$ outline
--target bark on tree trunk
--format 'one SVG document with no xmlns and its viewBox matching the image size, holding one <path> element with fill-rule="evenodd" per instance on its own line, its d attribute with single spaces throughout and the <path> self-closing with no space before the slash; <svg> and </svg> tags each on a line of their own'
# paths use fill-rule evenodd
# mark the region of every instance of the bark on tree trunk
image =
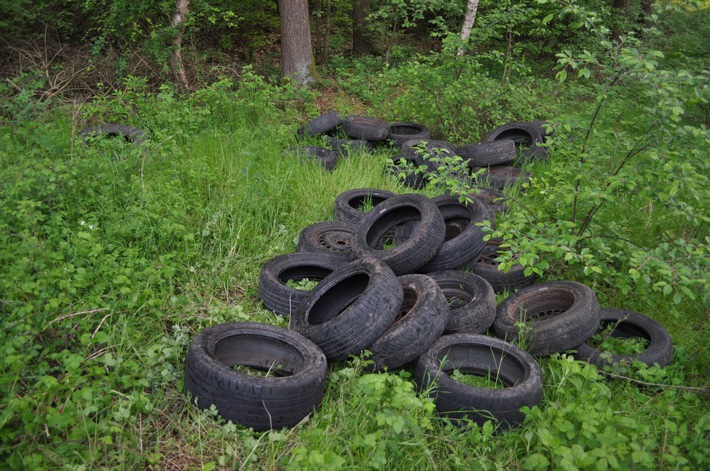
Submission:
<svg viewBox="0 0 710 471">
<path fill-rule="evenodd" d="M 479 0 L 468 0 L 467 8 L 462 27 L 461 32 L 461 39 L 463 43 L 470 37 L 473 25 L 476 17 Z M 457 53 L 457 56 L 462 56 L 464 53 L 464 48 L 460 47 Z"/>
<path fill-rule="evenodd" d="M 367 31 L 367 17 L 369 12 L 370 0 L 353 0 L 353 5 L 351 17 L 352 19 L 352 54 L 357 57 L 372 53 L 373 47 Z"/>
<path fill-rule="evenodd" d="M 655 4 L 655 0 L 642 0 L 642 5 L 645 17 L 644 20 L 644 24 L 646 28 L 650 28 L 652 24 L 651 17 L 653 13 L 653 5 Z"/>
<path fill-rule="evenodd" d="M 291 78 L 300 85 L 307 87 L 315 81 L 315 68 L 310 29 L 310 23 L 307 0 L 279 0 L 279 5 L 281 28 L 281 48 L 282 76 Z"/>
<path fill-rule="evenodd" d="M 178 86 L 183 90 L 187 90 L 189 86 L 181 55 L 181 44 L 185 29 L 185 23 L 189 10 L 189 0 L 177 0 L 174 15 L 170 26 L 177 30 L 173 43 L 174 48 L 170 60 L 170 66 L 173 73 L 175 75 Z"/>
</svg>

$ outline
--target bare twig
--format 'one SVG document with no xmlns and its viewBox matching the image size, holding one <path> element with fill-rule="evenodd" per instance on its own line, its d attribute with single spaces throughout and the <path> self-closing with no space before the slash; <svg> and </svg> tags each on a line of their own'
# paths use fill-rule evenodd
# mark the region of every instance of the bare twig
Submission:
<svg viewBox="0 0 710 471">
<path fill-rule="evenodd" d="M 615 378 L 624 380 L 638 384 L 655 387 L 676 389 L 693 393 L 706 395 L 710 393 L 710 387 L 706 386 L 702 387 L 696 387 L 677 385 L 672 385 L 657 383 L 648 382 L 608 372 L 604 372 L 604 375 Z"/>
</svg>

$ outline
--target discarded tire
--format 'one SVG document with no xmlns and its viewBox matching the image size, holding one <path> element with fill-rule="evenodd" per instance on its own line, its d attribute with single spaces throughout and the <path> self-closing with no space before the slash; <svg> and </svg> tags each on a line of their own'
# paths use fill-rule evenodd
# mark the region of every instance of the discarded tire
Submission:
<svg viewBox="0 0 710 471">
<path fill-rule="evenodd" d="M 213 405 L 224 419 L 261 431 L 295 426 L 315 410 L 321 401 L 324 393 L 327 375 L 327 362 L 324 355 L 313 342 L 294 332 L 279 327 L 263 324 L 246 322 L 219 324 L 199 332 L 192 341 L 187 354 L 184 378 L 185 391 L 195 399 L 199 408 L 208 409 Z"/>
<path fill-rule="evenodd" d="M 445 237 L 445 223 L 440 211 L 432 200 L 425 196 L 417 194 L 406 194 L 392 197 L 379 204 L 376 211 L 368 213 L 359 226 L 351 242 L 353 252 L 360 258 L 372 257 L 383 261 L 398 275 L 412 273 L 430 261 L 441 247 Z M 391 248 L 381 247 L 382 240 L 400 224 L 410 221 L 420 221 L 407 240 Z"/>
<path fill-rule="evenodd" d="M 371 188 L 359 188 L 342 192 L 336 198 L 334 204 L 334 215 L 336 220 L 344 222 L 359 223 L 364 219 L 367 211 L 397 194 L 390 191 Z"/>
<path fill-rule="evenodd" d="M 516 149 L 515 142 L 510 139 L 501 139 L 503 140 L 486 141 L 478 143 L 464 145 L 456 147 L 456 153 L 468 162 L 469 168 L 478 167 L 486 167 L 496 165 L 512 164 L 516 158 Z"/>
<path fill-rule="evenodd" d="M 507 273 L 499 269 L 500 264 L 497 259 L 500 252 L 504 250 L 500 246 L 503 242 L 503 238 L 493 238 L 486 242 L 486 247 L 480 256 L 474 263 L 468 264 L 464 267 L 471 269 L 476 274 L 486 279 L 491 285 L 496 293 L 502 293 L 505 291 L 514 291 L 533 284 L 537 276 L 533 273 L 529 275 L 525 276 L 525 267 L 519 264 L 513 264 Z"/>
<path fill-rule="evenodd" d="M 273 258 L 264 264 L 260 272 L 258 295 L 263 302 L 266 308 L 279 315 L 289 315 L 296 310 L 303 299 L 309 294 L 310 290 L 292 288 L 287 285 L 288 281 L 295 282 L 306 280 L 320 281 L 335 270 L 347 263 L 347 258 L 341 255 L 322 253 L 299 252 L 281 255 Z"/>
<path fill-rule="evenodd" d="M 475 177 L 475 181 L 480 185 L 487 185 L 498 190 L 502 190 L 510 186 L 513 186 L 519 183 L 529 183 L 532 177 L 530 173 L 513 166 L 503 165 L 498 166 L 492 166 L 485 169 L 484 173 Z M 474 168 L 473 171 L 478 171 L 480 168 Z"/>
<path fill-rule="evenodd" d="M 362 139 L 342 139 L 329 136 L 325 136 L 326 140 L 331 147 L 336 153 L 337 156 L 343 157 L 348 156 L 351 152 L 360 150 L 363 151 L 368 151 L 373 148 L 370 142 Z"/>
<path fill-rule="evenodd" d="M 423 175 L 418 173 L 413 169 L 422 164 L 421 159 L 415 155 L 396 155 L 398 156 L 391 157 L 393 174 L 399 178 L 403 178 L 399 176 L 400 172 L 404 172 L 403 183 L 408 187 L 419 190 L 426 187 L 427 182 Z M 402 168 L 402 161 L 406 162 L 407 168 Z M 414 168 L 408 168 L 411 166 Z"/>
<path fill-rule="evenodd" d="M 323 280 L 301 304 L 298 309 L 291 317 L 290 328 L 315 342 L 322 350 L 329 361 L 340 361 L 367 348 L 386 331 L 395 319 L 402 305 L 403 291 L 401 284 L 390 268 L 378 260 L 368 258 L 353 261 L 334 272 Z"/>
<path fill-rule="evenodd" d="M 401 147 L 407 140 L 418 139 L 425 140 L 430 138 L 430 130 L 421 124 L 406 122 L 395 122 L 389 124 L 388 134 L 387 138 L 397 147 Z"/>
<path fill-rule="evenodd" d="M 299 235 L 297 250 L 300 252 L 306 252 L 329 253 L 340 255 L 349 261 L 355 258 L 351 248 L 351 239 L 357 227 L 353 224 L 344 222 L 335 222 L 326 221 L 313 224 L 303 229 Z"/>
<path fill-rule="evenodd" d="M 342 119 L 337 111 L 330 111 L 314 119 L 309 121 L 298 129 L 296 133 L 299 136 L 307 136 L 314 137 L 331 131 L 337 128 L 342 123 Z"/>
<path fill-rule="evenodd" d="M 586 342 L 576 347 L 575 359 L 595 364 L 600 370 L 613 364 L 630 364 L 635 361 L 642 362 L 649 366 L 656 365 L 664 368 L 670 361 L 673 349 L 671 338 L 666 329 L 654 320 L 642 314 L 623 309 L 605 308 L 600 310 L 600 324 L 599 331 L 610 328 L 609 336 L 618 339 L 643 338 L 647 343 L 647 347 L 640 353 L 627 355 L 613 354 L 593 348 Z"/>
<path fill-rule="evenodd" d="M 527 121 L 525 122 L 515 122 L 506 124 L 495 129 L 487 135 L 485 141 L 493 141 L 507 139 L 513 140 L 520 153 L 521 159 L 545 158 L 548 153 L 547 148 L 540 146 L 544 141 L 546 132 L 544 127 L 545 121 Z"/>
<path fill-rule="evenodd" d="M 482 202 L 491 210 L 495 212 L 504 212 L 508 210 L 506 202 L 509 198 L 503 193 L 497 189 L 482 187 L 474 187 L 472 191 L 468 196 L 478 199 Z"/>
<path fill-rule="evenodd" d="M 146 135 L 139 129 L 131 126 L 118 124 L 105 123 L 103 124 L 92 126 L 84 129 L 77 134 L 86 142 L 91 138 L 97 138 L 102 136 L 123 138 L 127 142 L 132 143 L 140 147 L 146 140 Z"/>
<path fill-rule="evenodd" d="M 449 418 L 456 425 L 463 426 L 470 420 L 480 425 L 491 419 L 497 425 L 499 431 L 522 423 L 525 416 L 520 410 L 523 406 L 531 407 L 539 404 L 542 397 L 542 375 L 540 367 L 531 355 L 517 347 L 498 339 L 482 335 L 466 334 L 443 335 L 426 353 L 420 357 L 415 370 L 415 381 L 420 391 L 429 391 L 435 402 L 438 415 Z M 500 388 L 470 386 L 451 377 L 455 370 L 459 374 L 476 376 L 494 381 Z"/>
<path fill-rule="evenodd" d="M 472 273 L 456 270 L 447 270 L 428 274 L 440 287 L 447 301 L 449 308 L 449 318 L 444 331 L 447 334 L 458 333 L 485 334 L 493 323 L 496 315 L 496 299 L 492 288 L 486 280 Z"/>
<path fill-rule="evenodd" d="M 432 199 L 441 213 L 444 220 L 446 229 L 444 242 L 433 258 L 419 269 L 423 273 L 455 269 L 479 257 L 487 244 L 483 241 L 484 233 L 478 224 L 488 219 L 494 228 L 495 224 L 493 213 L 487 210 L 481 202 L 475 199 L 468 204 L 461 203 L 457 196 L 441 195 Z M 396 243 L 402 243 L 408 239 L 410 231 L 416 230 L 418 222 L 400 225 L 395 234 Z"/>
<path fill-rule="evenodd" d="M 496 336 L 509 342 L 516 341 L 520 342 L 526 350 L 535 355 L 546 355 L 569 350 L 583 343 L 597 331 L 600 321 L 599 307 L 596 296 L 592 289 L 581 283 L 569 281 L 554 281 L 529 286 L 514 293 L 498 305 L 493 327 Z M 518 326 L 522 324 L 525 325 L 522 336 Z"/>
<path fill-rule="evenodd" d="M 427 167 L 429 171 L 435 171 L 441 164 L 440 160 L 450 157 L 456 156 L 456 146 L 448 141 L 439 140 L 413 139 L 404 142 L 401 147 L 401 152 L 406 155 L 417 155 Z"/>
<path fill-rule="evenodd" d="M 286 150 L 285 153 L 294 155 L 300 157 L 303 161 L 312 160 L 317 162 L 327 170 L 333 170 L 335 167 L 337 159 L 335 152 L 333 150 L 317 146 L 294 146 Z"/>
<path fill-rule="evenodd" d="M 376 118 L 352 115 L 343 119 L 342 128 L 348 136 L 354 139 L 365 139 L 369 141 L 381 141 L 386 139 L 389 133 L 389 124 L 385 121 Z"/>
<path fill-rule="evenodd" d="M 449 311 L 446 299 L 442 291 L 433 279 L 424 275 L 411 274 L 398 277 L 403 289 L 403 302 L 400 310 L 394 322 L 368 349 L 372 353 L 371 360 L 375 362 L 371 369 L 377 371 L 399 368 L 416 359 L 430 347 L 442 334 L 449 318 Z"/>
</svg>

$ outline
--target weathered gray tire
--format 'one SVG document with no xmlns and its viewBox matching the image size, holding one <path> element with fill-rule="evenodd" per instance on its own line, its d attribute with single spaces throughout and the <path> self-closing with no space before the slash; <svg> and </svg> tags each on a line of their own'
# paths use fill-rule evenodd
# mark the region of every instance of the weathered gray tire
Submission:
<svg viewBox="0 0 710 471">
<path fill-rule="evenodd" d="M 400 147 L 406 142 L 413 139 L 420 139 L 425 140 L 430 138 L 430 133 L 429 129 L 422 125 L 417 123 L 405 122 L 395 122 L 389 124 L 388 134 L 387 138 L 397 147 Z"/>
<path fill-rule="evenodd" d="M 442 334 L 449 318 L 449 311 L 446 299 L 442 291 L 433 279 L 425 275 L 410 274 L 400 276 L 399 280 L 402 286 L 404 296 L 402 306 L 394 322 L 368 349 L 372 353 L 371 360 L 375 362 L 371 369 L 377 371 L 399 368 L 416 359 L 430 347 Z"/>
<path fill-rule="evenodd" d="M 313 342 L 294 332 L 271 325 L 246 322 L 219 324 L 199 332 L 191 342 L 187 355 L 184 376 L 184 390 L 194 398 L 201 409 L 209 409 L 213 404 L 224 419 L 260 431 L 295 426 L 314 411 L 321 401 L 324 394 L 327 376 L 327 362 L 324 355 Z M 239 365 L 270 373 L 265 376 L 236 371 L 232 368 Z"/>
<path fill-rule="evenodd" d="M 442 336 L 431 348 L 420 357 L 415 370 L 415 381 L 420 391 L 428 391 L 435 402 L 438 415 L 449 418 L 455 425 L 466 426 L 468 419 L 480 425 L 491 419 L 501 430 L 521 424 L 525 417 L 520 409 L 525 406 L 532 407 L 540 403 L 542 396 L 542 369 L 531 355 L 517 347 L 496 338 L 472 334 L 452 334 Z M 497 378 L 505 387 L 500 389 L 471 386 L 452 379 L 451 375 L 454 369 L 472 375 Z"/>
<path fill-rule="evenodd" d="M 497 259 L 498 255 L 502 250 L 499 245 L 503 242 L 503 238 L 494 238 L 486 241 L 486 247 L 477 260 L 472 263 L 466 264 L 464 268 L 472 270 L 476 274 L 486 279 L 491 285 L 496 293 L 502 293 L 505 291 L 515 291 L 521 288 L 532 285 L 538 277 L 535 274 L 525 275 L 525 267 L 519 264 L 513 264 L 507 273 L 499 269 L 500 265 Z"/>
<path fill-rule="evenodd" d="M 343 119 L 342 128 L 348 136 L 354 139 L 364 139 L 370 141 L 381 141 L 387 138 L 389 131 L 389 123 L 380 119 L 369 117 L 352 115 Z"/>
<path fill-rule="evenodd" d="M 445 334 L 458 333 L 485 334 L 492 325 L 496 316 L 496 299 L 492 288 L 486 280 L 472 273 L 456 270 L 448 270 L 428 274 L 438 285 L 446 298 L 449 309 L 449 319 L 445 328 Z"/>
<path fill-rule="evenodd" d="M 332 170 L 335 168 L 337 160 L 336 154 L 333 150 L 318 146 L 293 146 L 284 151 L 284 154 L 294 155 L 301 158 L 304 161 L 312 160 L 317 162 L 327 170 Z"/>
<path fill-rule="evenodd" d="M 351 242 L 352 236 L 358 227 L 352 223 L 324 221 L 310 225 L 303 229 L 299 235 L 297 250 L 300 252 L 306 252 L 329 253 L 343 256 L 349 261 L 356 258 L 351 248 Z"/>
<path fill-rule="evenodd" d="M 457 154 L 467 161 L 470 168 L 477 167 L 486 167 L 494 165 L 501 165 L 510 164 L 514 162 L 516 158 L 516 149 L 515 142 L 510 139 L 503 139 L 501 140 L 487 141 L 459 146 L 455 149 Z"/>
<path fill-rule="evenodd" d="M 599 305 L 595 294 L 592 289 L 581 283 L 569 281 L 553 281 L 529 286 L 514 293 L 498 305 L 493 327 L 496 336 L 509 342 L 520 341 L 526 350 L 535 355 L 546 355 L 570 350 L 583 343 L 598 330 L 600 322 Z M 521 338 L 518 323 L 526 323 L 526 331 Z"/>
<path fill-rule="evenodd" d="M 548 148 L 540 146 L 545 140 L 546 131 L 544 127 L 545 121 L 527 121 L 525 122 L 514 122 L 498 127 L 488 134 L 485 140 L 490 141 L 509 139 L 513 140 L 521 152 L 520 158 L 524 160 L 548 157 Z"/>
<path fill-rule="evenodd" d="M 323 114 L 315 119 L 309 121 L 298 129 L 296 133 L 299 136 L 308 136 L 313 137 L 324 134 L 337 128 L 342 123 L 342 119 L 337 111 L 333 110 Z"/>
</svg>

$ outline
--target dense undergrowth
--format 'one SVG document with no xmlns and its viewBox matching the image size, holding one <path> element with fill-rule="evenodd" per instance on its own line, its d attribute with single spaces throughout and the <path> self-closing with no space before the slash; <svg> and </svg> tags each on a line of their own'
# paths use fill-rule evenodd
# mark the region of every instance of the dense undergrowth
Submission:
<svg viewBox="0 0 710 471">
<path fill-rule="evenodd" d="M 634 75 L 606 90 L 602 65 L 592 67 L 596 80 L 590 83 L 535 76 L 524 66 L 502 77 L 501 70 L 437 54 L 412 58 L 397 66 L 336 59 L 322 87 L 308 91 L 270 84 L 245 68 L 238 84 L 226 79 L 187 96 L 177 96 L 168 85 L 158 93 L 147 92 L 144 80 L 130 77 L 119 92 L 84 103 L 46 105 L 21 94 L 2 104 L 6 125 L 0 128 L 0 460 L 9 469 L 532 469 L 700 469 L 709 461 L 708 354 L 707 122 L 708 96 L 702 68 L 687 68 L 687 81 L 678 82 L 677 56 L 672 57 L 673 88 L 650 80 L 663 61 L 643 70 L 648 83 Z M 530 410 L 522 428 L 496 435 L 492 424 L 460 430 L 435 415 L 432 401 L 415 393 L 409 369 L 376 375 L 364 373 L 362 356 L 332 367 L 324 403 L 311 418 L 293 429 L 258 433 L 221 421 L 213 411 L 200 411 L 183 395 L 182 374 L 187 345 L 197 331 L 220 322 L 250 320 L 285 326 L 288 321 L 265 310 L 256 296 L 259 269 L 272 256 L 295 250 L 298 232 L 311 223 L 331 219 L 335 195 L 349 188 L 372 187 L 408 192 L 387 168 L 388 148 L 342 158 L 333 172 L 282 155 L 282 150 L 295 143 L 294 130 L 305 120 L 329 109 L 428 124 L 436 137 L 459 143 L 476 142 L 495 126 L 517 120 L 546 119 L 555 124 L 550 161 L 530 164 L 534 179 L 530 186 L 509 191 L 517 203 L 499 222 L 523 262 L 547 279 L 573 279 L 593 286 L 602 305 L 637 310 L 657 320 L 670 331 L 675 348 L 671 365 L 665 368 L 625 365 L 608 377 L 565 354 L 541 359 L 545 386 L 542 404 Z M 151 138 L 143 149 L 111 138 L 84 143 L 76 134 L 94 122 L 119 122 L 141 127 Z M 649 93 L 669 98 L 656 115 L 648 114 Z M 579 232 L 584 219 L 571 217 L 576 194 L 581 215 L 593 210 L 593 222 Z M 640 158 L 613 176 L 621 158 L 631 153 Z"/>
</svg>

